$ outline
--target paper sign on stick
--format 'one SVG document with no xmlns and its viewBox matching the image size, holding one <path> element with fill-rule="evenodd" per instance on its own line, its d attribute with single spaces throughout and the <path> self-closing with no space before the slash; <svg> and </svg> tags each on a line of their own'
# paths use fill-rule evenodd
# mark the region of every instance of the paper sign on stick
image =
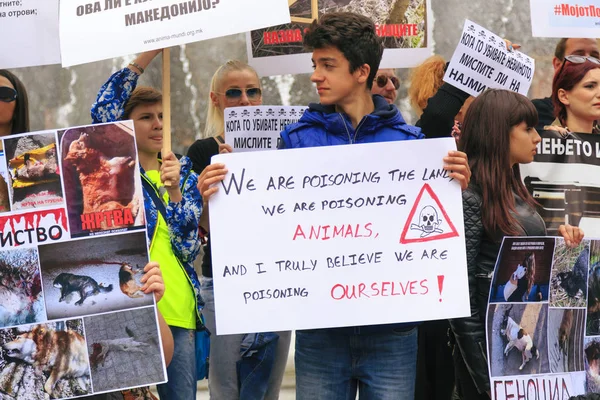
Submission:
<svg viewBox="0 0 600 400">
<path fill-rule="evenodd" d="M 224 334 L 378 324 L 469 316 L 468 286 L 466 276 L 466 260 L 460 187 L 443 169 L 442 159 L 456 144 L 451 138 L 437 140 L 376 143 L 221 155 L 213 157 L 212 162 L 225 164 L 229 172 L 215 196 L 210 199 L 211 238 L 216 312 L 217 334 Z M 417 200 L 424 187 L 429 187 L 443 210 L 434 221 L 419 222 L 418 236 L 428 232 L 439 236 L 433 240 L 401 243 L 400 238 Z M 428 223 L 436 223 L 433 230 L 428 227 Z"/>
<path fill-rule="evenodd" d="M 600 35 L 600 0 L 592 0 L 584 3 L 577 0 L 562 0 L 559 2 L 550 2 L 546 0 L 530 0 L 530 4 L 532 28 L 532 33 L 534 37 L 575 38 L 590 38 L 596 40 Z"/>
<path fill-rule="evenodd" d="M 285 0 L 262 0 L 258 1 L 238 0 L 155 0 L 151 1 L 117 0 L 94 1 L 90 0 L 60 0 L 60 31 L 62 62 L 63 66 L 69 66 L 194 42 L 289 22 L 289 9 Z"/>
<path fill-rule="evenodd" d="M 269 150 L 273 150 L 278 148 L 280 137 L 280 132 L 288 125 L 297 122 L 307 108 L 304 106 L 252 106 L 250 107 L 238 107 L 225 109 L 225 139 L 226 143 L 232 146 L 234 152 L 239 152 Z"/>
<path fill-rule="evenodd" d="M 60 48 L 58 34 L 58 10 L 59 4 L 58 0 L 2 0 L 0 4 L 0 35 L 3 39 L 0 43 L 0 69 L 16 68 L 60 63 Z"/>
<path fill-rule="evenodd" d="M 473 96 L 477 96 L 487 88 L 495 88 L 511 90 L 526 95 L 533 79 L 535 63 L 534 59 L 518 51 L 510 51 L 506 49 L 506 44 L 502 38 L 469 20 L 466 19 L 460 41 L 449 64 L 444 77 L 444 81 L 468 93 Z"/>
</svg>

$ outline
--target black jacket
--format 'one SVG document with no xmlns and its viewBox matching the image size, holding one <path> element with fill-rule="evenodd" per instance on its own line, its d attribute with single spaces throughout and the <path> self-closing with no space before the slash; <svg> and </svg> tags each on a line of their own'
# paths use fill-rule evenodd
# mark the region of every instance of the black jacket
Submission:
<svg viewBox="0 0 600 400">
<path fill-rule="evenodd" d="M 482 196 L 478 187 L 474 184 L 470 184 L 468 189 L 463 192 L 463 203 L 464 223 L 471 311 L 471 317 L 450 320 L 450 324 L 455 337 L 456 343 L 475 385 L 480 393 L 484 393 L 490 390 L 490 386 L 487 359 L 486 324 L 486 315 L 492 275 L 502 240 L 504 235 L 500 232 L 490 233 L 484 230 L 482 219 Z M 520 225 L 518 236 L 546 236 L 546 231 L 544 222 L 537 212 L 520 198 L 515 195 L 516 218 Z"/>
</svg>

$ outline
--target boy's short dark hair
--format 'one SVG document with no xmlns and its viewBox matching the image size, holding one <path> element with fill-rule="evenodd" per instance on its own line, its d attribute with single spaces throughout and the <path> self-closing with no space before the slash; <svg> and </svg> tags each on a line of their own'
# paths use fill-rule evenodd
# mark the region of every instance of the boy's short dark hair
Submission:
<svg viewBox="0 0 600 400">
<path fill-rule="evenodd" d="M 383 44 L 381 39 L 377 36 L 374 22 L 369 18 L 359 14 L 347 12 L 326 14 L 311 23 L 304 37 L 304 46 L 309 50 L 331 47 L 337 48 L 345 57 L 349 61 L 351 74 L 366 63 L 370 66 L 370 72 L 367 82 L 367 88 L 371 89 L 376 74 L 383 54 Z"/>
</svg>

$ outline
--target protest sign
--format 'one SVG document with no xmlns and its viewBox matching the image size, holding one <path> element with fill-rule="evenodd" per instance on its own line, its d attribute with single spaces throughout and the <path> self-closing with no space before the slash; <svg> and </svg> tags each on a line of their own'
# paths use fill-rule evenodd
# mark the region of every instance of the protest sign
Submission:
<svg viewBox="0 0 600 400">
<path fill-rule="evenodd" d="M 305 106 L 251 106 L 249 107 L 238 107 L 225 109 L 225 142 L 232 146 L 234 152 L 239 152 L 269 150 L 277 149 L 280 138 L 280 132 L 288 125 L 297 122 L 306 108 Z"/>
<path fill-rule="evenodd" d="M 304 32 L 313 21 L 324 15 L 334 12 L 354 12 L 369 17 L 375 22 L 378 35 L 383 38 L 385 48 L 380 68 L 398 68 L 413 67 L 419 64 L 432 54 L 433 45 L 431 0 L 415 0 L 411 1 L 385 0 L 374 2 L 366 2 L 362 0 L 352 0 L 304 1 L 288 0 L 291 23 L 257 30 L 247 33 L 247 44 L 249 64 L 253 66 L 261 76 L 288 74 L 312 73 L 311 52 L 307 52 L 303 45 Z"/>
<path fill-rule="evenodd" d="M 469 305 L 461 193 L 459 185 L 443 169 L 442 159 L 456 144 L 451 138 L 423 141 L 393 142 L 217 155 L 211 161 L 225 164 L 229 172 L 215 196 L 210 199 L 210 218 L 217 333 L 223 334 L 364 325 L 428 320 L 470 315 Z"/>
<path fill-rule="evenodd" d="M 600 0 L 591 0 L 582 5 L 580 1 L 572 0 L 562 0 L 559 2 L 549 2 L 546 0 L 530 0 L 531 19 L 532 27 L 532 36 L 537 37 L 574 38 L 590 38 L 595 39 L 599 37 L 600 23 Z"/>
<path fill-rule="evenodd" d="M 69 66 L 194 42 L 289 22 L 289 12 L 285 0 L 263 0 L 254 2 L 245 0 L 107 0 L 100 1 L 86 0 L 61 0 L 60 5 L 60 34 L 62 62 L 63 66 Z"/>
<path fill-rule="evenodd" d="M 538 211 L 545 221 L 549 234 L 557 235 L 559 225 L 567 223 L 582 228 L 587 235 L 593 237 L 600 237 L 600 226 L 598 222 L 600 217 L 600 149 L 600 140 L 597 135 L 571 133 L 567 138 L 563 138 L 557 131 L 544 131 L 539 133 L 542 139 L 537 148 L 537 152 L 532 163 L 520 165 L 521 175 L 528 190 L 539 204 Z"/>
<path fill-rule="evenodd" d="M 454 53 L 444 76 L 444 81 L 466 92 L 473 96 L 477 96 L 487 88 L 493 88 L 506 89 L 526 95 L 533 79 L 535 63 L 534 59 L 518 51 L 508 51 L 503 39 L 484 28 L 466 19 L 460 41 Z"/>
<path fill-rule="evenodd" d="M 148 261 L 143 201 L 140 195 L 139 171 L 132 121 L 80 127 L 3 137 L 1 142 L 7 156 L 0 161 L 7 167 L 7 180 L 0 178 L 0 198 L 2 205 L 0 216 L 0 344 L 3 348 L 0 366 L 0 396 L 19 393 L 19 398 L 70 398 L 165 382 L 166 374 L 153 294 L 126 291 L 130 286 L 141 287 L 141 270 Z M 123 367 L 130 372 L 122 375 Z M 131 278 L 123 281 L 124 274 Z"/>
<path fill-rule="evenodd" d="M 0 69 L 27 67 L 60 63 L 60 49 L 58 33 L 58 20 L 59 0 L 2 0 L 0 4 L 0 37 L 4 38 L 0 43 Z"/>
<path fill-rule="evenodd" d="M 492 399 L 502 400 L 512 398 L 548 400 L 552 399 L 567 400 L 573 396 L 589 393 L 597 393 L 600 389 L 600 378 L 598 360 L 600 349 L 600 239 L 585 240 L 575 248 L 567 247 L 563 238 L 545 237 L 504 237 L 491 284 L 486 326 Z"/>
</svg>

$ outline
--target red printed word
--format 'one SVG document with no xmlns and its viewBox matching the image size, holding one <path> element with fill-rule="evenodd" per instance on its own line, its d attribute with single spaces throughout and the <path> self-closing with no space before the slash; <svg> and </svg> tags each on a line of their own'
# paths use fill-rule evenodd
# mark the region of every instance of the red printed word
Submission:
<svg viewBox="0 0 600 400">
<path fill-rule="evenodd" d="M 300 29 L 288 29 L 290 30 L 268 31 L 263 32 L 263 40 L 265 45 L 271 45 L 276 44 L 298 42 L 302 42 L 303 39 L 302 34 Z"/>
<path fill-rule="evenodd" d="M 600 8 L 593 5 L 585 6 L 574 5 L 564 4 L 554 6 L 554 11 L 555 15 L 580 18 L 578 17 L 600 17 Z"/>
<path fill-rule="evenodd" d="M 130 208 L 127 208 L 119 210 L 111 210 L 85 214 L 81 214 L 82 230 L 102 229 L 114 227 L 121 227 L 135 224 L 134 223 L 134 219 Z"/>
<path fill-rule="evenodd" d="M 564 377 L 559 376 L 550 378 L 542 377 L 533 377 L 521 379 L 494 380 L 493 385 L 494 394 L 496 399 L 516 400 L 520 399 L 525 400 L 567 400 L 571 397 Z"/>
<path fill-rule="evenodd" d="M 419 34 L 417 24 L 385 24 L 383 25 L 376 25 L 376 31 L 377 35 L 381 37 L 405 37 L 416 36 Z"/>
<path fill-rule="evenodd" d="M 333 299 L 337 300 L 395 296 L 424 295 L 428 294 L 427 278 L 420 281 L 415 280 L 402 282 L 384 281 L 386 282 L 374 282 L 369 285 L 362 283 L 349 285 L 337 284 L 332 287 L 330 294 Z"/>
<path fill-rule="evenodd" d="M 314 239 L 319 240 L 327 240 L 335 238 L 359 238 L 363 237 L 367 238 L 373 236 L 372 225 L 370 222 L 363 225 L 359 224 L 325 225 L 312 226 L 303 228 L 300 224 L 298 224 L 293 237 L 293 241 L 299 238 L 310 240 Z"/>
</svg>

